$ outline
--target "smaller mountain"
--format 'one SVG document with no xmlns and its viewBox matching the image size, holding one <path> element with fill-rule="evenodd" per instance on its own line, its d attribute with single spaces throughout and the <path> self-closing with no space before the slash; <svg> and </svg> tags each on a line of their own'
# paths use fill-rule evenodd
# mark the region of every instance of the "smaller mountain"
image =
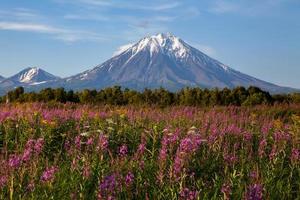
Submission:
<svg viewBox="0 0 300 200">
<path fill-rule="evenodd" d="M 30 67 L 32 68 L 27 68 L 12 76 L 11 77 L 0 80 L 0 91 L 4 91 L 6 92 L 20 86 L 26 88 L 42 84 L 45 84 L 49 82 L 55 81 L 60 79 L 60 78 L 43 70 L 43 69 L 36 67 Z"/>
<path fill-rule="evenodd" d="M 58 77 L 53 75 L 39 68 L 35 67 L 31 68 L 27 68 L 23 70 L 15 75 L 9 78 L 8 79 L 14 82 L 18 83 L 22 85 L 36 85 L 50 81 L 56 80 L 60 78 Z"/>
<path fill-rule="evenodd" d="M 0 82 L 5 79 L 4 77 L 0 75 Z"/>
</svg>

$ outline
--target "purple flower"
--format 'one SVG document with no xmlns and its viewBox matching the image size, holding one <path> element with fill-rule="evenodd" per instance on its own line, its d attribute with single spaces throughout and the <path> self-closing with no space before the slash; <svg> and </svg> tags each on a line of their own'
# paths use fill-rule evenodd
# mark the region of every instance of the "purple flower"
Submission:
<svg viewBox="0 0 300 200">
<path fill-rule="evenodd" d="M 38 138 L 40 139 L 37 139 L 34 146 L 34 150 L 37 155 L 40 154 L 43 148 L 44 144 L 44 139 L 42 138 Z"/>
<path fill-rule="evenodd" d="M 267 142 L 266 139 L 262 139 L 259 144 L 259 146 L 258 153 L 260 158 L 264 158 L 263 157 L 265 154 L 265 147 L 267 146 Z"/>
<path fill-rule="evenodd" d="M 193 134 L 189 135 L 185 138 L 181 140 L 179 147 L 177 150 L 173 166 L 173 170 L 174 174 L 173 174 L 177 180 L 180 176 L 181 171 L 184 165 L 189 159 L 192 154 L 197 150 L 201 142 L 200 137 L 198 134 Z"/>
<path fill-rule="evenodd" d="M 93 138 L 89 138 L 86 143 L 86 145 L 90 146 L 91 145 L 92 145 L 94 141 Z"/>
<path fill-rule="evenodd" d="M 102 134 L 99 135 L 97 150 L 105 151 L 108 147 L 108 140 L 107 136 L 106 136 Z"/>
<path fill-rule="evenodd" d="M 16 155 L 11 155 L 9 159 L 9 163 L 8 161 L 9 166 L 13 168 L 17 168 L 21 165 L 21 161 L 22 161 L 20 157 Z"/>
<path fill-rule="evenodd" d="M 132 172 L 128 172 L 128 173 L 125 178 L 125 182 L 126 186 L 129 186 L 133 183 L 134 179 L 134 174 Z"/>
<path fill-rule="evenodd" d="M 144 153 L 146 145 L 144 144 L 146 143 L 141 143 L 138 148 L 138 154 L 141 155 Z"/>
<path fill-rule="evenodd" d="M 127 145 L 123 144 L 125 145 L 122 145 L 119 149 L 119 156 L 124 157 L 126 156 L 128 152 L 128 148 Z"/>
<path fill-rule="evenodd" d="M 22 157 L 22 161 L 25 162 L 29 161 L 31 158 L 32 153 L 32 149 L 30 148 L 26 148 L 23 153 Z"/>
<path fill-rule="evenodd" d="M 299 161 L 300 159 L 300 151 L 298 149 L 294 148 L 292 150 L 291 157 L 291 161 L 295 163 Z"/>
<path fill-rule="evenodd" d="M 71 146 L 70 141 L 66 140 L 64 144 L 64 148 L 67 152 L 69 150 Z"/>
<path fill-rule="evenodd" d="M 80 135 L 79 135 L 75 137 L 75 144 L 78 149 L 82 148 L 81 147 L 81 139 Z"/>
<path fill-rule="evenodd" d="M 272 160 L 274 160 L 277 154 L 277 149 L 275 145 L 273 145 L 272 149 L 269 155 L 269 159 Z"/>
<path fill-rule="evenodd" d="M 262 185 L 258 184 L 254 184 L 254 185 L 249 186 L 246 194 L 246 199 L 249 200 L 262 200 L 263 198 L 263 189 Z"/>
<path fill-rule="evenodd" d="M 51 166 L 53 167 L 46 168 L 46 169 L 43 173 L 40 179 L 41 179 L 42 182 L 49 182 L 53 181 L 53 180 L 55 176 L 55 174 L 58 170 L 59 169 L 55 166 Z"/>
<path fill-rule="evenodd" d="M 29 139 L 27 142 L 25 147 L 29 149 L 32 149 L 33 148 L 35 144 L 35 140 L 33 139 Z"/>
<path fill-rule="evenodd" d="M 4 187 L 6 185 L 7 181 L 7 176 L 0 176 L 0 189 Z"/>
<path fill-rule="evenodd" d="M 183 199 L 188 200 L 193 200 L 197 199 L 198 195 L 198 192 L 197 191 L 193 191 L 188 188 L 184 188 L 180 193 L 180 197 Z"/>
<path fill-rule="evenodd" d="M 250 174 L 251 179 L 254 180 L 255 180 L 259 177 L 257 172 L 256 171 L 252 171 Z"/>
<path fill-rule="evenodd" d="M 114 174 L 107 176 L 101 182 L 99 186 L 99 193 L 98 195 L 99 199 L 115 199 L 112 197 L 114 197 L 118 184 L 117 185 L 116 175 Z"/>
</svg>

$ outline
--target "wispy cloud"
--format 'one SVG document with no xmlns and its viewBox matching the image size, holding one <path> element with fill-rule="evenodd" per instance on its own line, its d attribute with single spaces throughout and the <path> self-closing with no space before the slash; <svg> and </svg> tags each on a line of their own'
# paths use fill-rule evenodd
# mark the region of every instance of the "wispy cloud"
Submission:
<svg viewBox="0 0 300 200">
<path fill-rule="evenodd" d="M 173 9 L 178 7 L 181 4 L 178 2 L 173 2 L 171 3 L 158 5 L 146 6 L 140 6 L 136 5 L 138 6 L 131 5 L 133 6 L 128 6 L 128 8 L 135 9 L 147 10 L 154 11 L 160 11 Z"/>
<path fill-rule="evenodd" d="M 4 10 L 0 9 L 0 19 L 9 19 L 26 20 L 30 20 L 34 19 L 39 16 L 38 15 L 36 12 L 30 9 L 22 8 L 13 8 L 15 9 L 8 10 Z"/>
<path fill-rule="evenodd" d="M 282 5 L 292 2 L 294 0 L 250 0 L 252 1 L 246 0 L 233 1 L 231 0 L 214 0 L 213 2 L 212 0 L 212 5 L 209 9 L 210 12 L 217 14 L 228 14 L 232 13 L 249 16 L 271 15 L 278 9 L 282 8 Z"/>
<path fill-rule="evenodd" d="M 235 12 L 240 9 L 240 6 L 238 4 L 231 2 L 230 2 L 223 0 L 218 0 L 214 3 L 213 7 L 210 10 L 215 13 L 219 13 L 221 14 L 226 13 Z"/>
<path fill-rule="evenodd" d="M 133 43 L 128 43 L 130 44 L 123 45 L 118 48 L 113 54 L 113 56 L 119 55 L 120 54 L 130 48 L 135 44 Z"/>
<path fill-rule="evenodd" d="M 35 32 L 52 34 L 55 33 L 60 33 L 65 32 L 64 30 L 55 28 L 53 27 L 41 24 L 20 23 L 17 22 L 0 22 L 0 29 L 5 30 L 23 31 Z"/>
<path fill-rule="evenodd" d="M 169 1 L 166 3 L 158 3 L 155 1 L 150 1 L 145 3 L 144 1 L 138 1 L 132 2 L 134 1 L 128 2 L 129 1 L 111 0 L 53 0 L 60 3 L 66 3 L 77 4 L 82 6 L 86 6 L 91 7 L 89 6 L 108 7 L 122 9 L 136 10 L 153 11 L 163 11 L 173 9 L 179 7 L 181 3 L 176 1 Z"/>
<path fill-rule="evenodd" d="M 106 38 L 92 32 L 83 31 L 79 30 L 75 30 L 59 28 L 44 24 L 29 23 L 11 22 L 4 21 L 0 21 L 0 30 L 13 31 L 24 32 L 41 33 L 51 35 L 56 39 L 62 40 L 68 42 L 74 42 L 84 40 L 91 40 L 95 41 L 97 40 L 101 41 L 106 39 Z"/>
<path fill-rule="evenodd" d="M 63 19 L 74 20 L 83 20 L 100 21 L 108 21 L 110 20 L 109 17 L 104 16 L 100 15 L 88 14 L 67 14 L 63 16 L 65 18 Z"/>
</svg>

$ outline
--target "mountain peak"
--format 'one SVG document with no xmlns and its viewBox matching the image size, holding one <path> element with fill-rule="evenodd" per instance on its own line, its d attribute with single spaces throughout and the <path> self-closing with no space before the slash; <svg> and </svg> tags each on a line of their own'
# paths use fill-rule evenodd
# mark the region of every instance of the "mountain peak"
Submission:
<svg viewBox="0 0 300 200">
<path fill-rule="evenodd" d="M 184 42 L 179 38 L 175 36 L 170 33 L 159 33 L 159 34 L 146 37 L 141 40 L 130 48 L 125 51 L 131 50 L 133 53 L 133 55 L 139 54 L 137 53 L 148 50 L 151 56 L 156 53 L 173 54 L 177 58 L 183 58 L 187 56 L 188 52 L 190 52 L 190 47 Z"/>
<path fill-rule="evenodd" d="M 16 82 L 18 82 L 22 84 L 37 84 L 42 82 L 46 82 L 52 80 L 58 79 L 59 78 L 45 71 L 38 67 L 29 67 L 21 71 L 17 74 L 8 79 L 10 79 Z"/>
<path fill-rule="evenodd" d="M 30 67 L 25 69 L 19 73 L 19 82 L 24 83 L 28 83 L 32 82 L 33 79 L 38 76 L 41 70 L 40 68 L 36 67 Z"/>
</svg>

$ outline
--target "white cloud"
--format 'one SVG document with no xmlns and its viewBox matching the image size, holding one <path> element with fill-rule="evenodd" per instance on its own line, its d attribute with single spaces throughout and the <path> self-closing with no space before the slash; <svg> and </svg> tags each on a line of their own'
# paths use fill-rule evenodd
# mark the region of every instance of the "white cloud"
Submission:
<svg viewBox="0 0 300 200">
<path fill-rule="evenodd" d="M 122 0 L 123 1 L 113 0 L 55 0 L 56 2 L 63 3 L 69 3 L 81 5 L 89 7 L 91 6 L 108 7 L 124 9 L 136 10 L 157 11 L 163 11 L 172 9 L 176 8 L 181 4 L 178 2 L 170 1 L 166 3 L 162 4 L 158 2 L 152 1 L 148 1 L 151 2 L 155 2 L 151 4 L 144 3 L 144 1 L 130 2 Z"/>
<path fill-rule="evenodd" d="M 128 43 L 130 44 L 123 45 L 118 48 L 113 54 L 113 56 L 116 56 L 120 54 L 130 48 L 135 44 L 133 43 Z"/>
<path fill-rule="evenodd" d="M 0 21 L 0 30 L 14 31 L 25 32 L 39 33 L 48 34 L 53 36 L 53 38 L 61 40 L 68 42 L 85 41 L 83 40 L 102 41 L 107 39 L 95 33 L 91 32 L 84 31 L 59 28 L 44 24 L 30 23 L 10 22 L 6 22 Z"/>
<path fill-rule="evenodd" d="M 234 3 L 229 2 L 224 0 L 217 0 L 214 4 L 214 5 L 211 9 L 212 12 L 217 13 L 223 14 L 224 13 L 234 12 L 238 10 L 239 9 L 239 5 Z"/>
<path fill-rule="evenodd" d="M 181 4 L 178 2 L 173 2 L 171 3 L 158 5 L 156 6 L 131 6 L 131 8 L 136 9 L 148 10 L 159 11 L 168 10 L 176 8 Z"/>
<path fill-rule="evenodd" d="M 85 20 L 100 21 L 107 21 L 111 20 L 107 17 L 98 15 L 82 14 L 68 14 L 64 16 L 65 19 L 74 20 Z"/>
<path fill-rule="evenodd" d="M 26 23 L 14 22 L 0 22 L 0 29 L 5 30 L 22 31 L 35 32 L 52 34 L 57 33 L 61 33 L 66 32 L 66 31 L 49 26 L 41 24 Z"/>
<path fill-rule="evenodd" d="M 15 9 L 7 10 L 0 10 L 0 19 L 9 19 L 26 20 L 31 20 L 37 18 L 38 16 L 36 12 L 32 10 L 24 8 L 13 8 Z"/>
<path fill-rule="evenodd" d="M 278 14 L 282 14 L 279 10 L 282 4 L 286 4 L 295 0 L 250 0 L 252 1 L 246 0 L 235 1 L 229 0 L 214 0 L 211 7 L 208 10 L 213 13 L 218 14 L 234 13 L 236 14 L 250 16 L 272 15 L 276 14 L 276 11 Z"/>
</svg>

